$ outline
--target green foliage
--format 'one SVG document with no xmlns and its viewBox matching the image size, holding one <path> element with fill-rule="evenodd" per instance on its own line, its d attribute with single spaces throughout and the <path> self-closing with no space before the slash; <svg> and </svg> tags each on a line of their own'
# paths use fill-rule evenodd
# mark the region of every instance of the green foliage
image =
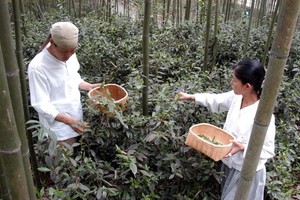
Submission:
<svg viewBox="0 0 300 200">
<path fill-rule="evenodd" d="M 185 137 L 189 127 L 193 124 L 207 119 L 199 119 L 197 113 L 191 116 L 186 114 L 188 109 L 194 114 L 195 106 L 191 104 L 184 104 L 176 99 L 177 90 L 173 90 L 181 86 L 188 88 L 187 82 L 162 84 L 152 83 L 150 99 L 152 116 L 142 116 L 140 109 L 136 109 L 136 99 L 140 99 L 140 94 L 136 93 L 141 77 L 135 76 L 130 79 L 133 85 L 126 87 L 130 95 L 127 110 L 118 115 L 126 125 L 125 127 L 117 117 L 108 117 L 87 108 L 85 112 L 86 119 L 93 128 L 91 132 L 82 136 L 80 146 L 74 147 L 74 151 L 68 146 L 57 146 L 54 156 L 48 156 L 42 144 L 37 147 L 38 155 L 45 155 L 44 164 L 48 168 L 40 168 L 44 173 L 48 173 L 53 183 L 51 194 L 53 198 L 68 198 L 72 199 L 85 197 L 85 199 L 100 199 L 106 197 L 120 199 L 153 199 L 157 198 L 170 199 L 178 198 L 183 199 L 198 197 L 203 198 L 207 196 L 218 199 L 218 195 L 211 188 L 217 188 L 221 175 L 218 168 L 218 164 L 184 145 Z M 206 76 L 196 78 L 196 81 L 201 82 Z M 205 85 L 200 83 L 199 88 Z M 43 144 L 47 146 L 48 142 Z"/>
<path fill-rule="evenodd" d="M 202 71 L 204 47 L 203 30 L 202 25 L 187 24 L 176 27 L 152 27 L 150 37 L 149 116 L 142 116 L 141 100 L 143 83 L 142 76 L 142 48 L 141 44 L 142 28 L 140 21 L 132 22 L 117 17 L 109 23 L 101 21 L 93 16 L 74 21 L 80 30 L 80 41 L 77 53 L 81 65 L 81 73 L 87 81 L 120 84 L 130 93 L 127 108 L 124 112 L 117 111 L 109 117 L 90 108 L 87 103 L 87 95 L 83 92 L 84 113 L 85 119 L 92 127 L 90 132 L 82 136 L 80 143 L 72 147 L 48 142 L 44 134 L 46 130 L 34 122 L 30 128 L 37 128 L 36 149 L 40 169 L 46 188 L 37 192 L 38 196 L 46 196 L 50 199 L 208 199 L 220 199 L 219 184 L 222 175 L 220 171 L 220 162 L 215 162 L 185 145 L 185 138 L 190 126 L 197 123 L 206 122 L 222 127 L 226 114 L 211 114 L 204 107 L 195 106 L 193 102 L 180 102 L 175 95 L 180 91 L 186 91 L 191 93 L 207 91 L 214 92 L 226 91 L 230 89 L 231 70 L 229 65 L 244 57 L 259 58 L 263 52 L 267 28 L 263 27 L 252 30 L 247 55 L 242 55 L 246 25 L 243 20 L 235 23 L 222 24 L 218 36 L 217 64 L 208 71 Z M 299 73 L 296 72 L 298 60 L 298 49 L 295 41 L 292 51 L 291 57 L 275 111 L 277 127 L 276 150 L 277 155 L 268 164 L 268 176 L 267 191 L 270 198 L 279 199 L 299 197 L 299 157 L 297 153 L 299 149 Z M 27 64 L 34 56 L 40 43 L 47 37 L 50 24 L 27 21 L 29 33 L 24 43 L 25 60 Z M 50 17 L 49 22 L 57 20 Z"/>
<path fill-rule="evenodd" d="M 300 148 L 300 139 L 299 135 L 300 127 L 299 107 L 300 99 L 300 75 L 298 71 L 292 80 L 285 77 L 278 99 L 279 99 L 278 104 L 276 107 L 275 114 L 277 117 L 277 136 L 276 138 L 277 142 L 276 149 L 277 155 L 270 163 L 269 181 L 268 184 L 269 191 L 274 198 L 279 199 L 298 199 L 300 196 L 299 187 L 300 181 L 300 168 L 299 164 L 300 160 L 299 154 Z"/>
</svg>

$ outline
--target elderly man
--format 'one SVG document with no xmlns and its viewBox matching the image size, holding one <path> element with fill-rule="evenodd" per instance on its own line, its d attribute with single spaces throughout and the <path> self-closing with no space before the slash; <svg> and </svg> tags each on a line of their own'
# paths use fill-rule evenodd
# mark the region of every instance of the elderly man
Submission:
<svg viewBox="0 0 300 200">
<path fill-rule="evenodd" d="M 58 22 L 53 24 L 50 30 L 50 35 L 46 47 L 33 58 L 28 67 L 28 73 L 30 94 L 31 104 L 38 113 L 40 122 L 44 127 L 49 129 L 55 133 L 58 141 L 72 144 L 77 141 L 78 137 L 85 132 L 86 124 L 82 122 L 83 117 L 80 90 L 88 91 L 100 85 L 98 84 L 92 84 L 83 80 L 78 72 L 80 66 L 75 53 L 78 41 L 78 28 L 70 22 Z"/>
</svg>

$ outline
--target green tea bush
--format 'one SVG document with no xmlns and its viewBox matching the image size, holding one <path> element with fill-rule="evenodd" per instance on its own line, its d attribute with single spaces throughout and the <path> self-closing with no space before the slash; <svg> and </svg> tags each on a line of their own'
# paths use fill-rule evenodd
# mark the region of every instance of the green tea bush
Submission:
<svg viewBox="0 0 300 200">
<path fill-rule="evenodd" d="M 188 199 L 220 199 L 219 185 L 222 175 L 220 171 L 220 162 L 215 162 L 184 144 L 190 125 L 206 122 L 222 127 L 226 114 L 213 114 L 191 102 L 179 102 L 176 95 L 180 91 L 186 91 L 191 93 L 207 91 L 214 92 L 229 91 L 231 76 L 230 65 L 243 57 L 260 58 L 266 35 L 265 28 L 252 29 L 248 55 L 242 53 L 245 24 L 222 24 L 218 38 L 219 46 L 217 54 L 217 63 L 207 71 L 203 70 L 204 41 L 202 25 L 187 24 L 176 27 L 152 27 L 150 37 L 150 73 L 148 93 L 149 115 L 143 116 L 141 102 L 143 84 L 142 73 L 142 27 L 140 21 L 134 22 L 115 17 L 110 23 L 102 21 L 92 16 L 73 21 L 80 28 L 80 40 L 77 53 L 81 66 L 81 73 L 84 79 L 94 82 L 121 84 L 130 94 L 125 112 L 115 111 L 109 117 L 89 107 L 87 103 L 87 94 L 83 92 L 84 113 L 85 119 L 92 127 L 89 133 L 83 135 L 79 144 L 73 147 L 56 145 L 46 141 L 44 137 L 37 138 L 35 148 L 38 156 L 40 171 L 46 176 L 47 184 L 43 190 L 38 192 L 40 196 L 46 196 L 50 199 Z M 299 118 L 299 73 L 294 72 L 293 77 L 286 71 L 275 112 L 277 129 L 276 146 L 276 155 L 267 165 L 268 170 L 267 199 L 299 198 L 299 180 Z M 23 46 L 26 64 L 35 56 L 37 48 L 47 35 L 50 24 L 27 21 L 29 32 Z M 288 63 L 295 67 L 297 62 L 297 48 L 293 46 L 292 56 Z M 36 135 L 40 135 L 44 132 L 41 127 L 36 130 Z M 49 17 L 47 21 L 51 22 L 55 20 Z"/>
<path fill-rule="evenodd" d="M 269 166 L 270 170 L 268 178 L 268 184 L 269 194 L 276 199 L 299 199 L 300 195 L 299 189 L 300 179 L 300 168 L 299 163 L 300 159 L 299 155 L 300 147 L 300 139 L 299 135 L 300 129 L 299 107 L 300 99 L 300 75 L 298 71 L 292 80 L 285 76 L 278 98 L 278 102 L 275 111 L 275 116 L 277 116 L 277 121 L 276 152 L 277 156 L 272 159 Z"/>
</svg>

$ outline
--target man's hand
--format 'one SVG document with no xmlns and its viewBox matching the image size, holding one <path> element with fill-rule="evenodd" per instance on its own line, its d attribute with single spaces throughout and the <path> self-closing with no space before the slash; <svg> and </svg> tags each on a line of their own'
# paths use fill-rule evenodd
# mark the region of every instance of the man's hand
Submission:
<svg viewBox="0 0 300 200">
<path fill-rule="evenodd" d="M 75 131 L 80 134 L 82 134 L 88 131 L 89 131 L 90 127 L 88 124 L 88 123 L 82 121 L 66 115 L 60 113 L 56 116 L 55 120 L 62 122 L 68 125 Z"/>
<path fill-rule="evenodd" d="M 100 86 L 102 84 L 98 83 L 92 84 L 85 81 L 84 81 L 79 84 L 79 88 L 80 90 L 89 91 L 95 88 Z"/>
<path fill-rule="evenodd" d="M 88 123 L 82 121 L 78 121 L 74 124 L 69 125 L 72 127 L 73 131 L 74 129 L 77 133 L 82 134 L 83 134 L 89 131 L 90 127 Z"/>
</svg>

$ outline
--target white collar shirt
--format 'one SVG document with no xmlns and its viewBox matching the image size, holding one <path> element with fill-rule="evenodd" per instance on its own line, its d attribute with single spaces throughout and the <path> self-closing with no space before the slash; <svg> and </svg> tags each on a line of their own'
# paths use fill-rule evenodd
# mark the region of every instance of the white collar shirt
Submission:
<svg viewBox="0 0 300 200">
<path fill-rule="evenodd" d="M 59 113 L 73 117 L 79 120 L 82 120 L 82 110 L 81 97 L 79 88 L 79 84 L 83 81 L 78 72 L 80 66 L 75 53 L 66 62 L 60 61 L 50 54 L 46 48 L 35 56 L 33 60 L 30 63 L 28 69 L 28 74 L 31 104 L 38 113 L 40 122 L 45 128 L 49 129 L 55 133 L 58 140 L 65 140 L 79 135 L 70 126 L 55 120 L 55 118 Z"/>
<path fill-rule="evenodd" d="M 232 168 L 232 167 L 240 171 L 241 170 L 246 153 L 256 113 L 258 107 L 259 101 L 249 106 L 245 107 L 241 109 L 242 97 L 241 95 L 235 95 L 233 91 L 229 91 L 229 92 L 218 94 L 202 93 L 196 94 L 195 103 L 199 104 L 208 108 L 212 112 L 220 113 L 221 112 L 228 111 L 223 129 L 234 137 L 234 141 L 235 140 L 243 144 L 246 150 L 241 151 L 230 157 L 221 159 L 228 167 Z M 258 171 L 263 168 L 268 158 L 274 157 L 275 144 L 275 119 L 273 114 L 269 125 L 257 168 Z"/>
</svg>

